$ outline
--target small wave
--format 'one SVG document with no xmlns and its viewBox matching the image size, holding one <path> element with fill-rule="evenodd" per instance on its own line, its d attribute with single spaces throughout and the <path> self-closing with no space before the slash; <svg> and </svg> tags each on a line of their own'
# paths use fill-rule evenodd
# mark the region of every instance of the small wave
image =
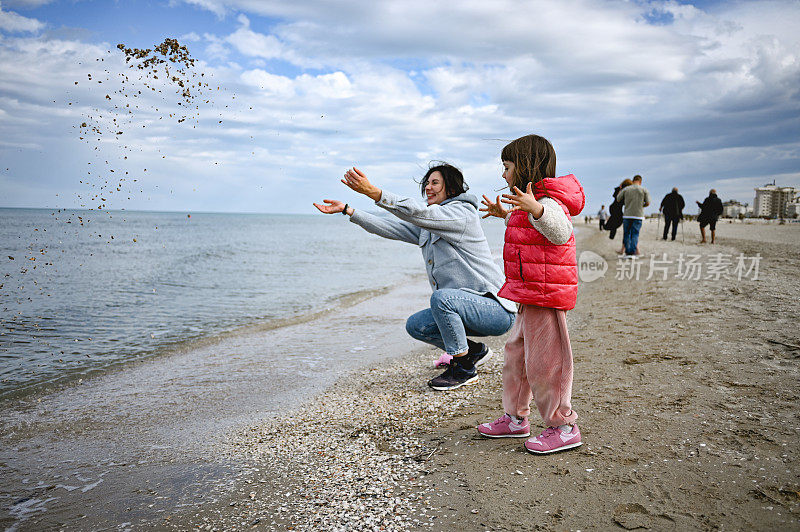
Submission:
<svg viewBox="0 0 800 532">
<path fill-rule="evenodd" d="M 50 392 L 73 385 L 77 383 L 159 357 L 164 357 L 184 353 L 192 350 L 214 345 L 228 338 L 268 331 L 310 322 L 324 317 L 339 310 L 388 293 L 417 275 L 410 275 L 396 283 L 378 288 L 360 290 L 335 296 L 324 303 L 308 311 L 285 317 L 269 318 L 235 326 L 224 331 L 178 340 L 167 340 L 162 344 L 147 350 L 132 352 L 104 363 L 100 362 L 88 367 L 62 368 L 59 373 L 37 381 L 17 384 L 6 389 L 0 388 L 0 401 L 19 399 L 40 392 Z M 103 356 L 97 355 L 94 360 L 100 360 Z M 75 350 L 74 355 L 82 354 Z"/>
<path fill-rule="evenodd" d="M 223 339 L 253 332 L 263 332 L 314 321 L 340 309 L 386 294 L 400 284 L 396 285 L 390 285 L 375 289 L 366 289 L 335 296 L 323 307 L 286 317 L 267 319 L 269 320 L 239 326 L 230 330 L 201 338 L 179 343 L 181 349 L 190 349 L 216 343 Z"/>
</svg>

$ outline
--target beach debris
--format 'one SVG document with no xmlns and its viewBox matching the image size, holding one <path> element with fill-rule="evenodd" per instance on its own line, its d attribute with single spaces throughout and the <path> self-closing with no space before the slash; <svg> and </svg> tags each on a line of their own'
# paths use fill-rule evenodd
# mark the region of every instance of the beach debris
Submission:
<svg viewBox="0 0 800 532">
<path fill-rule="evenodd" d="M 800 349 L 800 345 L 788 343 L 770 339 L 767 339 L 767 342 L 778 345 L 780 345 L 791 348 L 796 349 Z"/>
<path fill-rule="evenodd" d="M 134 153 L 146 151 L 134 138 L 126 142 L 120 141 L 132 132 L 145 128 L 165 119 L 173 119 L 175 124 L 192 124 L 196 127 L 202 112 L 213 105 L 213 98 L 208 94 L 211 90 L 204 73 L 197 70 L 197 62 L 187 47 L 174 38 L 168 38 L 149 48 L 138 48 L 119 43 L 115 49 L 123 54 L 124 61 L 117 70 L 112 66 L 87 74 L 87 79 L 94 84 L 105 84 L 103 100 L 109 105 L 86 110 L 79 126 L 79 138 L 95 152 L 94 160 L 87 161 L 88 171 L 81 183 L 89 187 L 89 191 L 78 195 L 79 205 L 89 210 L 102 211 L 111 217 L 112 197 L 122 194 L 123 199 L 131 200 L 136 194 L 145 194 L 143 183 L 133 176 L 148 169 L 134 170 Z M 155 150 L 164 160 L 168 155 L 160 153 L 161 148 L 156 145 Z M 160 125 L 158 134 L 171 134 Z M 114 59 L 114 53 L 108 49 L 108 59 Z"/>
<path fill-rule="evenodd" d="M 51 243 L 59 240 L 43 234 L 54 229 L 72 237 L 80 233 L 106 245 L 132 246 L 141 240 L 141 235 L 135 234 L 130 238 L 118 238 L 112 230 L 100 231 L 104 224 L 95 222 L 95 218 L 102 216 L 111 219 L 118 215 L 112 211 L 115 203 L 148 194 L 143 176 L 159 174 L 141 166 L 142 154 L 151 159 L 154 151 L 165 160 L 158 142 L 140 138 L 132 133 L 155 128 L 154 135 L 173 135 L 175 127 L 197 127 L 201 114 L 210 112 L 214 104 L 207 76 L 199 70 L 199 63 L 191 55 L 187 47 L 173 37 L 149 48 L 136 48 L 121 43 L 91 64 L 92 71 L 72 85 L 85 101 L 77 100 L 77 94 L 70 92 L 66 106 L 81 113 L 75 125 L 78 140 L 89 148 L 86 171 L 78 181 L 82 188 L 76 195 L 79 210 L 58 207 L 50 215 L 59 224 L 30 228 L 30 242 L 20 254 L 8 255 L 10 262 L 19 258 L 19 267 L 13 274 L 14 294 L 7 290 L 0 291 L 0 304 L 7 311 L 12 303 L 18 306 L 31 303 L 35 297 L 52 297 L 44 270 L 58 262 L 49 257 Z M 13 327 L 20 317 L 9 312 L 0 322 L 3 327 Z M 21 277 L 31 275 L 34 271 L 38 274 L 29 282 L 21 283 Z M 157 183 L 151 187 L 158 192 Z M 87 258 L 95 255 L 89 250 Z"/>
<path fill-rule="evenodd" d="M 113 65 L 97 66 L 98 70 L 86 74 L 89 84 L 83 91 L 90 99 L 99 84 L 103 90 L 97 97 L 108 106 L 83 106 L 81 102 L 69 101 L 67 105 L 78 104 L 84 115 L 78 125 L 79 139 L 88 145 L 94 155 L 87 163 L 87 173 L 78 182 L 89 189 L 77 194 L 79 208 L 105 213 L 111 219 L 112 198 L 121 195 L 129 201 L 136 194 L 145 194 L 144 187 L 133 177 L 136 173 L 128 156 L 144 150 L 133 143 L 123 143 L 119 140 L 134 129 L 144 128 L 167 115 L 174 118 L 178 124 L 193 120 L 196 124 L 203 109 L 213 104 L 205 74 L 196 70 L 196 61 L 186 47 L 173 38 L 168 38 L 151 48 L 140 49 L 120 43 L 116 48 L 124 54 L 124 62 L 116 70 Z M 63 230 L 75 232 L 78 226 L 91 231 L 95 229 L 91 218 L 73 210 L 58 208 L 52 214 L 54 218 L 72 226 Z M 47 254 L 47 246 L 38 244 L 42 240 L 35 237 L 25 258 L 33 262 L 33 249 L 43 248 L 41 254 Z M 93 231 L 94 236 L 110 245 L 115 236 Z M 97 58 L 97 64 L 113 58 L 113 51 L 107 50 L 107 57 Z M 38 227 L 33 229 L 33 233 L 41 231 Z"/>
<path fill-rule="evenodd" d="M 254 465 L 239 491 L 237 512 L 219 523 L 222 529 L 240 529 L 255 519 L 261 519 L 261 524 L 284 530 L 417 530 L 421 527 L 434 525 L 438 508 L 432 497 L 442 494 L 425 478 L 432 473 L 427 462 L 447 448 L 440 442 L 429 442 L 419 437 L 423 428 L 474 402 L 476 390 L 463 389 L 450 394 L 436 394 L 425 388 L 409 390 L 405 380 L 387 377 L 407 365 L 408 359 L 370 369 L 370 377 L 375 384 L 366 388 L 359 379 L 346 379 L 300 410 L 241 430 L 229 438 L 220 450 Z M 272 485 L 277 481 L 280 488 L 272 497 L 249 498 L 252 483 Z M 496 364 L 493 369 L 499 375 L 500 365 Z M 312 423 L 316 430 L 304 430 Z"/>
<path fill-rule="evenodd" d="M 622 361 L 624 364 L 629 365 L 641 364 L 645 362 L 645 360 L 635 357 L 628 357 Z"/>
<path fill-rule="evenodd" d="M 440 451 L 441 447 L 440 445 L 436 445 L 438 446 L 432 450 L 424 449 L 417 454 L 410 458 L 417 462 L 424 462 L 430 460 L 433 456 L 435 454 Z"/>
</svg>

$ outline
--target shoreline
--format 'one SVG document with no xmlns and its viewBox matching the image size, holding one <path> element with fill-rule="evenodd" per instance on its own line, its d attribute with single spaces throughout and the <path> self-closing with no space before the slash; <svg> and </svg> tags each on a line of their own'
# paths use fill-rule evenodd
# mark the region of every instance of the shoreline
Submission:
<svg viewBox="0 0 800 532">
<path fill-rule="evenodd" d="M 425 303 L 428 282 L 417 278 L 362 302 L 352 298 L 344 305 L 309 320 L 277 328 L 251 330 L 163 357 L 155 357 L 55 391 L 31 395 L 24 400 L 6 401 L 0 425 L 0 507 L 0 523 L 6 530 L 69 527 L 94 529 L 146 526 L 164 516 L 215 502 L 246 469 L 238 457 L 219 457 L 211 448 L 227 431 L 259 422 L 289 410 L 328 387 L 336 378 L 384 359 L 383 345 L 395 352 L 405 352 L 414 344 L 402 328 L 406 313 Z M 383 312 L 381 320 L 364 319 Z M 319 335 L 309 336 L 311 325 Z"/>
<path fill-rule="evenodd" d="M 718 226 L 718 245 L 697 245 L 694 233 L 684 244 L 660 241 L 655 222 L 642 228 L 640 265 L 651 255 L 694 253 L 710 261 L 716 254 L 761 254 L 761 278 L 753 280 L 614 279 L 621 236 L 611 243 L 604 232 L 579 230 L 578 252 L 591 249 L 609 263 L 605 278 L 580 284 L 578 306 L 567 314 L 576 366 L 573 397 L 585 444 L 576 450 L 539 457 L 522 451 L 522 440 L 487 440 L 478 436 L 474 426 L 502 414 L 500 403 L 503 337 L 488 340 L 496 356 L 481 368 L 478 383 L 447 393 L 431 391 L 424 383 L 438 372 L 432 368 L 436 350 L 427 347 L 339 380 L 321 396 L 306 403 L 300 411 L 232 434 L 218 452 L 245 457 L 252 469 L 247 482 L 237 484 L 220 503 L 162 525 L 172 528 L 257 529 L 371 528 L 452 530 L 523 529 L 690 529 L 747 528 L 762 530 L 800 527 L 799 432 L 797 401 L 800 397 L 796 332 L 798 289 L 796 279 L 800 240 L 760 243 L 749 226 L 744 234 Z M 543 427 L 532 417 L 532 432 Z"/>
<path fill-rule="evenodd" d="M 88 372 L 98 374 L 97 368 L 163 354 L 215 340 L 233 330 L 233 336 L 248 332 L 248 325 L 282 326 L 337 303 L 336 298 L 360 291 L 406 284 L 409 277 L 420 274 L 417 256 L 410 253 L 401 255 L 378 276 L 375 269 L 396 255 L 400 243 L 374 237 L 365 239 L 361 229 L 343 219 L 275 217 L 252 217 L 240 215 L 199 216 L 191 218 L 145 213 L 99 221 L 101 228 L 67 224 L 43 213 L 5 213 L 6 229 L 1 235 L 10 258 L 2 262 L 5 286 L 0 292 L 0 302 L 7 312 L 0 324 L 0 393 L 5 397 L 26 395 L 22 387 L 43 385 L 52 393 L 54 381 L 86 380 Z M 303 227 L 308 230 L 308 243 L 326 258 L 295 256 L 297 242 L 303 242 Z M 35 244 L 37 257 L 29 256 L 28 248 Z"/>
<path fill-rule="evenodd" d="M 12 388 L 4 389 L 0 388 L 0 407 L 7 406 L 16 401 L 23 402 L 32 397 L 51 395 L 66 391 L 77 384 L 89 383 L 91 379 L 107 377 L 116 373 L 132 369 L 141 364 L 157 363 L 158 359 L 178 356 L 196 350 L 215 345 L 225 340 L 248 335 L 268 332 L 276 329 L 298 325 L 321 319 L 334 312 L 386 294 L 403 286 L 423 278 L 417 275 L 407 277 L 394 284 L 372 289 L 359 290 L 337 296 L 319 310 L 310 310 L 285 317 L 278 317 L 243 323 L 232 328 L 208 334 L 177 340 L 171 340 L 155 348 L 130 355 L 126 358 L 112 360 L 87 368 L 75 368 L 44 380 L 35 381 Z"/>
</svg>

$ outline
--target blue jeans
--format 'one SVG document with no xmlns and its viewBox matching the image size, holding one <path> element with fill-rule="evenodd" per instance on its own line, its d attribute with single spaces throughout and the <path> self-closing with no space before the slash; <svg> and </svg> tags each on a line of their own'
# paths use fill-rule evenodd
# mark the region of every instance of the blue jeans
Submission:
<svg viewBox="0 0 800 532">
<path fill-rule="evenodd" d="M 458 289 L 441 289 L 433 292 L 430 299 L 431 307 L 416 313 L 409 317 L 406 323 L 406 330 L 414 338 L 440 348 L 451 356 L 468 351 L 467 336 L 498 336 L 508 331 L 514 323 L 515 313 L 509 312 L 496 300 L 490 297 L 482 296 Z"/>
<path fill-rule="evenodd" d="M 642 220 L 627 218 L 623 218 L 623 243 L 626 255 L 634 255 L 638 244 L 639 233 L 642 225 Z"/>
</svg>

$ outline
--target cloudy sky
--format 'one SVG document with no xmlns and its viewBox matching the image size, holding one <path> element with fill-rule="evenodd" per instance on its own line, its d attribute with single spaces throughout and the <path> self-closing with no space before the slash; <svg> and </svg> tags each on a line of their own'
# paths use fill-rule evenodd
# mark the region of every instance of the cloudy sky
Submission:
<svg viewBox="0 0 800 532">
<path fill-rule="evenodd" d="M 558 155 L 558 174 L 575 173 L 585 186 L 589 213 L 608 203 L 612 188 L 624 178 L 641 173 L 656 202 L 675 185 L 690 203 L 716 188 L 722 198 L 752 203 L 753 187 L 772 182 L 800 187 L 800 5 L 797 1 L 731 2 L 466 0 L 458 3 L 432 0 L 367 1 L 275 0 L 167 0 L 93 1 L 3 0 L 0 4 L 0 206 L 56 208 L 92 204 L 91 194 L 101 190 L 107 207 L 152 210 L 312 213 L 311 201 L 335 197 L 363 207 L 369 206 L 337 181 L 347 167 L 358 165 L 377 185 L 402 194 L 419 194 L 415 183 L 431 160 L 446 160 L 462 168 L 473 192 L 491 193 L 502 185 L 499 151 L 507 141 L 534 132 L 550 139 Z M 177 123 L 179 99 L 165 80 L 138 79 L 115 44 L 149 48 L 168 37 L 177 37 L 198 61 L 194 68 L 209 84 L 192 119 Z M 123 134 L 83 135 L 82 122 L 111 124 Z"/>
</svg>

